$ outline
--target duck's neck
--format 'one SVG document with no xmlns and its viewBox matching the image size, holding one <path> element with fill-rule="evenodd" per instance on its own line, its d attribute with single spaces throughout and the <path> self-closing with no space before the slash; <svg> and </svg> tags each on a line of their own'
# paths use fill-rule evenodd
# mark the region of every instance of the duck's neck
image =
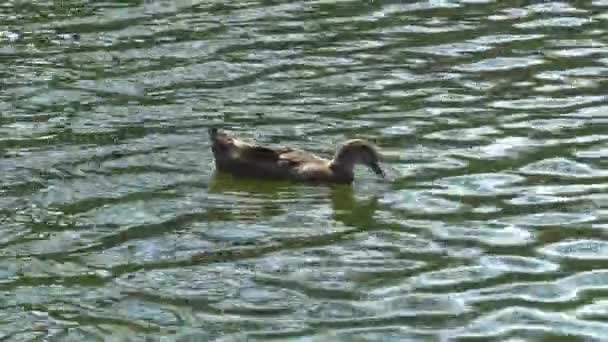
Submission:
<svg viewBox="0 0 608 342">
<path fill-rule="evenodd" d="M 334 158 L 330 163 L 330 168 L 332 169 L 334 177 L 337 179 L 342 180 L 346 182 L 352 182 L 354 175 L 354 168 L 355 164 L 352 162 L 338 159 Z"/>
</svg>

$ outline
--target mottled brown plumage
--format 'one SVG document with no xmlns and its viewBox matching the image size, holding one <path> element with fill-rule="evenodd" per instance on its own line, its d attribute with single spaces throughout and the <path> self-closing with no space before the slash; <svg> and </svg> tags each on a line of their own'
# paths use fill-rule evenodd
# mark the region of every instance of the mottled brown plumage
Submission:
<svg viewBox="0 0 608 342">
<path fill-rule="evenodd" d="M 209 131 L 211 145 L 217 170 L 238 176 L 260 178 L 269 178 L 308 182 L 335 183 L 351 183 L 354 178 L 354 164 L 368 165 L 377 175 L 384 177 L 384 173 L 379 164 L 380 156 L 372 144 L 364 140 L 357 139 L 348 141 L 339 147 L 332 159 L 326 159 L 304 150 L 288 147 L 281 147 L 273 148 L 245 142 L 229 135 L 213 127 Z"/>
</svg>

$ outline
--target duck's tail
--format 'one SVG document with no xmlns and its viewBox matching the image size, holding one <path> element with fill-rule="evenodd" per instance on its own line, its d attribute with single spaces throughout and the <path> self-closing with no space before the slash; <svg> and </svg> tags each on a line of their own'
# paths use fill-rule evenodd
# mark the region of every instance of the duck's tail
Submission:
<svg viewBox="0 0 608 342">
<path fill-rule="evenodd" d="M 232 139 L 222 130 L 217 128 L 209 128 L 208 131 L 210 142 L 211 148 L 215 156 L 219 154 L 225 153 L 234 143 Z"/>
<path fill-rule="evenodd" d="M 208 131 L 209 137 L 211 141 L 215 141 L 216 140 L 219 133 L 219 130 L 217 128 L 213 127 L 214 128 L 209 128 Z"/>
</svg>

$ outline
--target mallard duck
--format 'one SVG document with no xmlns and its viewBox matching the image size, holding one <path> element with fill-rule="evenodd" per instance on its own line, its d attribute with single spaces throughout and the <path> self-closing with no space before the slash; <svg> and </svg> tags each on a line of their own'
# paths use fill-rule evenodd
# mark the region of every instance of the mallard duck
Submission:
<svg viewBox="0 0 608 342">
<path fill-rule="evenodd" d="M 369 142 L 359 139 L 349 140 L 339 147 L 331 160 L 320 157 L 312 153 L 299 149 L 288 147 L 282 147 L 272 148 L 242 141 L 216 128 L 209 128 L 209 134 L 217 171 L 230 173 L 237 176 L 260 178 L 268 178 L 307 182 L 335 183 L 350 184 L 354 179 L 354 165 L 359 164 L 367 165 L 376 175 L 384 177 L 384 173 L 379 164 L 380 156 L 375 147 Z"/>
</svg>

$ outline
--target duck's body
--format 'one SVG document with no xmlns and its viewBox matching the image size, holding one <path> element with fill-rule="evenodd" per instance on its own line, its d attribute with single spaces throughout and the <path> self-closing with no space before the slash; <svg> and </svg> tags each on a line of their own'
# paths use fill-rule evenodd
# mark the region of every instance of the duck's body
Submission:
<svg viewBox="0 0 608 342">
<path fill-rule="evenodd" d="M 217 170 L 245 177 L 281 179 L 308 182 L 341 183 L 347 184 L 352 182 L 354 178 L 354 164 L 361 163 L 370 166 L 375 173 L 384 176 L 378 164 L 378 155 L 372 145 L 362 140 L 350 140 L 339 149 L 333 159 L 326 159 L 304 150 L 288 147 L 272 148 L 242 141 L 219 131 L 215 128 L 211 128 L 209 132 L 211 144 Z"/>
</svg>

